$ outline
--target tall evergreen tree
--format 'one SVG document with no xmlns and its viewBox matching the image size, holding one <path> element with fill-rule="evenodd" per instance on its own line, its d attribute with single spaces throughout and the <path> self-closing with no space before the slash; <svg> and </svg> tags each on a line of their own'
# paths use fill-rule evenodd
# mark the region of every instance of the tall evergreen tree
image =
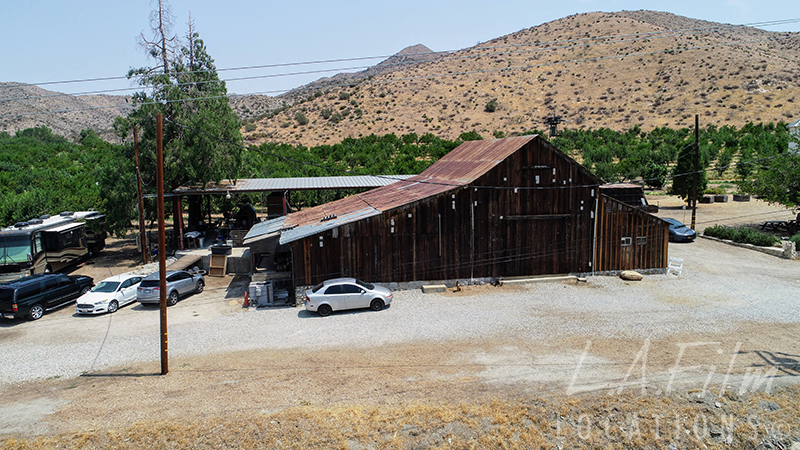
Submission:
<svg viewBox="0 0 800 450">
<path fill-rule="evenodd" d="M 132 95 L 136 109 L 125 118 L 118 118 L 114 126 L 124 139 L 128 136 L 133 125 L 139 126 L 142 172 L 154 176 L 156 169 L 156 114 L 163 114 L 164 190 L 169 191 L 188 184 L 199 184 L 236 178 L 241 165 L 242 143 L 239 120 L 230 107 L 225 82 L 219 79 L 214 62 L 191 21 L 184 45 L 175 47 L 177 39 L 168 37 L 172 18 L 165 0 L 160 0 L 156 11 L 151 15 L 154 38 L 149 40 L 142 39 L 144 47 L 157 65 L 130 70 L 127 77 L 136 79 L 144 90 Z M 197 199 L 191 198 L 190 203 L 190 222 L 199 222 Z M 179 205 L 175 203 L 172 214 L 179 214 Z"/>
</svg>

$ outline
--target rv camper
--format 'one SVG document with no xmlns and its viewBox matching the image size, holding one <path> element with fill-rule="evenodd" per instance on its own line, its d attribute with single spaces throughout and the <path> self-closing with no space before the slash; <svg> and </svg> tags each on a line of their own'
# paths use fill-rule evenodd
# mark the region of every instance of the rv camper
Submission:
<svg viewBox="0 0 800 450">
<path fill-rule="evenodd" d="M 0 282 L 8 281 L 32 274 L 57 271 L 88 257 L 104 248 L 106 235 L 104 215 L 95 211 L 85 211 L 81 212 L 64 212 L 56 216 L 45 215 L 41 217 L 18 223 L 0 230 Z"/>
</svg>

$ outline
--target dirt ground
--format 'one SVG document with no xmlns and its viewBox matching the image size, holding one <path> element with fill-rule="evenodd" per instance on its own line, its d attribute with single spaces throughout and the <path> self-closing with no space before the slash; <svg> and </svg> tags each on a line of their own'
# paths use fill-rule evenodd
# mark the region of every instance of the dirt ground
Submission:
<svg viewBox="0 0 800 450">
<path fill-rule="evenodd" d="M 636 362 L 642 353 L 643 340 L 616 336 L 598 336 L 591 340 L 591 351 L 586 361 L 587 340 L 580 336 L 559 336 L 538 344 L 491 339 L 332 349 L 323 352 L 306 349 L 267 349 L 195 356 L 171 360 L 170 374 L 161 377 L 152 362 L 130 364 L 73 378 L 62 378 L 0 386 L 0 417 L 19 416 L 17 425 L 6 419 L 0 442 L 5 448 L 481 448 L 800 448 L 800 389 L 794 380 L 800 372 L 800 323 L 794 319 L 782 324 L 751 322 L 734 323 L 729 334 L 697 332 L 649 340 L 648 365 L 662 369 L 643 386 Z M 697 220 L 699 230 L 714 224 L 756 226 L 763 221 L 794 219 L 794 212 L 755 200 L 745 203 L 700 204 Z M 92 262 L 74 270 L 101 279 L 134 269 L 139 262 L 130 240 L 111 240 L 106 251 Z M 692 212 L 682 210 L 679 198 L 652 195 L 650 203 L 659 205 L 659 216 L 690 222 Z M 697 347 L 681 361 L 681 367 L 702 367 L 674 384 L 669 369 L 675 364 L 680 342 L 715 343 Z M 469 286 L 445 296 L 464 297 L 485 295 L 490 286 Z M 518 369 L 528 364 L 533 354 L 546 369 L 538 378 Z M 229 291 L 234 279 L 208 277 L 209 290 Z M 582 373 L 580 387 L 572 383 L 583 362 L 606 362 L 593 372 Z M 228 298 L 230 309 L 217 314 L 234 314 L 238 306 L 235 298 Z M 733 354 L 737 359 L 737 370 L 728 370 Z"/>
</svg>

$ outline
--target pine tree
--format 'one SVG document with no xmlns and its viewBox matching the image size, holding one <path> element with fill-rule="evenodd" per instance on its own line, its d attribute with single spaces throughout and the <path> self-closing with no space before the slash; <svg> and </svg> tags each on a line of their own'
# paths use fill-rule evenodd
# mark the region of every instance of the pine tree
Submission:
<svg viewBox="0 0 800 450">
<path fill-rule="evenodd" d="M 156 146 L 156 114 L 163 114 L 164 189 L 168 192 L 186 184 L 204 185 L 210 181 L 218 182 L 224 179 L 235 179 L 241 166 L 242 144 L 239 119 L 230 107 L 225 82 L 219 79 L 214 62 L 190 19 L 184 45 L 179 46 L 176 37 L 168 38 L 172 20 L 167 2 L 160 0 L 156 11 L 151 15 L 154 37 L 151 41 L 142 37 L 142 45 L 157 65 L 130 70 L 127 77 L 135 79 L 145 89 L 133 95 L 135 110 L 125 118 L 118 118 L 114 126 L 123 138 L 128 136 L 133 125 L 139 126 L 140 146 L 143 175 L 155 178 Z M 199 221 L 197 205 L 192 204 L 198 198 L 190 198 L 190 223 Z M 173 209 L 173 214 L 179 214 L 177 202 Z"/>
</svg>

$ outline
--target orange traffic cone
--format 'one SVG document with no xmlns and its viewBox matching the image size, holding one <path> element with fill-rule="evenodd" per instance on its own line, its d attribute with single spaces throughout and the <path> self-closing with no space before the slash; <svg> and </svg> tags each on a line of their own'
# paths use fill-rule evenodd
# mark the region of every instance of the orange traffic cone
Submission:
<svg viewBox="0 0 800 450">
<path fill-rule="evenodd" d="M 243 307 L 248 307 L 250 306 L 249 295 L 248 297 L 248 292 L 245 292 L 244 297 Z"/>
</svg>

